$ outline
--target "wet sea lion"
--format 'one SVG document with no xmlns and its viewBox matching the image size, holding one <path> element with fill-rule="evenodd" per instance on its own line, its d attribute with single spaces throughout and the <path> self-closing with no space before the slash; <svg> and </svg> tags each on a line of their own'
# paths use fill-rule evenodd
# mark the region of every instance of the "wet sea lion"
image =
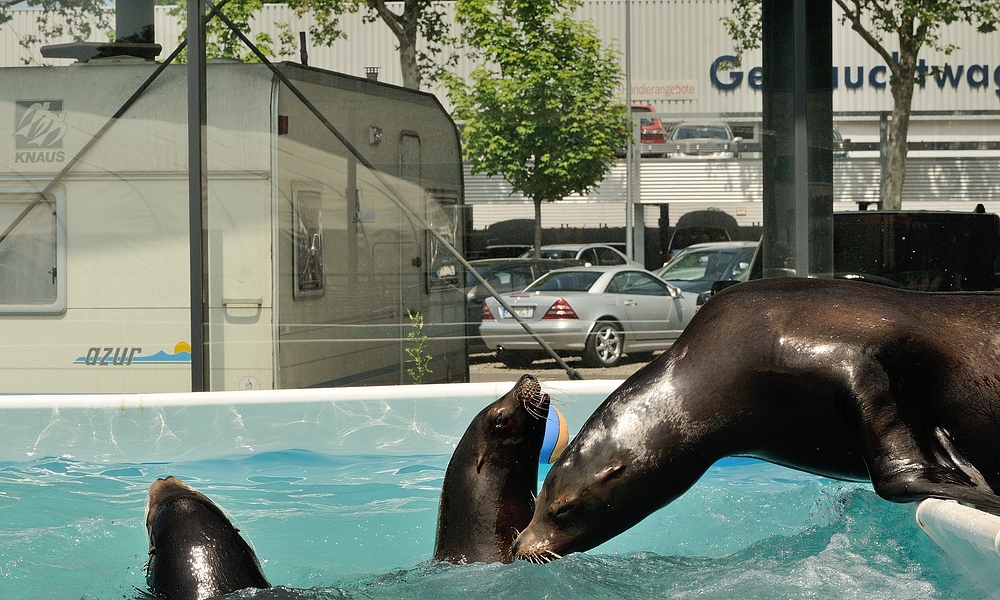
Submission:
<svg viewBox="0 0 1000 600">
<path fill-rule="evenodd" d="M 145 520 L 150 547 L 147 568 L 147 585 L 153 594 L 173 600 L 202 599 L 219 596 L 248 587 L 270 588 L 253 551 L 217 505 L 203 494 L 191 488 L 175 477 L 155 480 L 149 490 Z"/>
<path fill-rule="evenodd" d="M 619 534 L 684 493 L 716 460 L 729 455 L 750 456 L 813 473 L 841 479 L 870 480 L 880 497 L 901 503 L 932 497 L 952 499 L 1000 513 L 1000 307 L 1000 294 L 928 294 L 842 280 L 770 279 L 736 285 L 706 302 L 671 349 L 629 378 L 595 411 L 549 472 L 539 494 L 533 520 L 514 543 L 515 556 L 542 563 L 570 552 L 587 550 Z"/>
<path fill-rule="evenodd" d="M 524 375 L 508 393 L 485 408 L 474 417 L 450 459 L 443 482 L 434 555 L 435 559 L 454 563 L 493 562 L 511 563 L 513 559 L 510 549 L 515 536 L 531 519 L 534 508 L 534 496 L 537 487 L 539 456 L 545 432 L 550 397 L 542 392 L 539 382 L 532 375 Z"/>
</svg>

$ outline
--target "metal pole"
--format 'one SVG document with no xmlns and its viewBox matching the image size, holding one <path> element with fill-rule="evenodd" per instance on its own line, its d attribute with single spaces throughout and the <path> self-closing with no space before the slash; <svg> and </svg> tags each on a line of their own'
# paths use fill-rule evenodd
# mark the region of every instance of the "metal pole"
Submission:
<svg viewBox="0 0 1000 600">
<path fill-rule="evenodd" d="M 796 277 L 807 277 L 809 273 L 809 234 L 810 230 L 809 189 L 809 169 L 808 113 L 806 0 L 795 0 L 793 8 L 793 102 L 794 120 L 793 141 L 794 165 L 795 247 L 794 252 Z"/>
<path fill-rule="evenodd" d="M 191 365 L 192 392 L 206 391 L 210 383 L 207 375 L 209 371 L 208 341 L 205 297 L 207 292 L 207 260 L 205 227 L 207 208 L 207 167 L 206 144 L 207 114 L 206 89 L 205 28 L 203 0 L 188 0 L 187 24 L 188 30 L 188 66 L 187 70 L 188 102 L 189 220 Z"/>
<path fill-rule="evenodd" d="M 888 112 L 882 112 L 879 116 L 879 156 L 880 174 L 879 199 L 876 207 L 881 210 L 886 204 L 886 179 L 888 172 L 888 158 L 887 154 L 888 144 Z"/>
<path fill-rule="evenodd" d="M 631 260 L 634 254 L 633 241 L 633 192 L 634 182 L 633 171 L 635 160 L 636 137 L 634 120 L 631 107 L 631 0 L 626 0 L 625 5 L 626 24 L 625 39 L 625 101 L 631 139 L 626 149 L 626 254 Z"/>
</svg>

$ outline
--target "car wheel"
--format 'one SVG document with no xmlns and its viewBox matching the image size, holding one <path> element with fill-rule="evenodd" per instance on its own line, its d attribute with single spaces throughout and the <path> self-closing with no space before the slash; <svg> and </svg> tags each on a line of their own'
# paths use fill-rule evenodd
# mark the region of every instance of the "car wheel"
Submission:
<svg viewBox="0 0 1000 600">
<path fill-rule="evenodd" d="M 537 353 L 529 351 L 515 351 L 503 349 L 498 349 L 496 353 L 498 360 L 510 369 L 525 369 L 529 367 L 537 357 Z"/>
<path fill-rule="evenodd" d="M 622 326 L 614 321 L 600 321 L 596 326 L 588 338 L 583 355 L 583 361 L 586 366 L 595 367 L 613 367 L 620 363 L 622 359 L 624 342 L 624 336 Z"/>
</svg>

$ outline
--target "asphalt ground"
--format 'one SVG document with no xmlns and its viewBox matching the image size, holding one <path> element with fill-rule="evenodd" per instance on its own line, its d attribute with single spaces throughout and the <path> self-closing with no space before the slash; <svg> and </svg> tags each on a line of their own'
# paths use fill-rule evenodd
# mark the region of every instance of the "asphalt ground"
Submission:
<svg viewBox="0 0 1000 600">
<path fill-rule="evenodd" d="M 516 381 L 522 374 L 529 373 L 541 381 L 569 381 L 569 375 L 551 358 L 535 361 L 528 369 L 510 369 L 497 360 L 494 353 L 470 355 L 470 381 L 474 383 L 483 382 L 493 382 Z M 634 361 L 627 356 L 620 365 L 610 368 L 581 368 L 581 359 L 574 357 L 568 357 L 563 360 L 586 380 L 623 380 L 642 367 L 646 365 L 647 361 Z"/>
</svg>

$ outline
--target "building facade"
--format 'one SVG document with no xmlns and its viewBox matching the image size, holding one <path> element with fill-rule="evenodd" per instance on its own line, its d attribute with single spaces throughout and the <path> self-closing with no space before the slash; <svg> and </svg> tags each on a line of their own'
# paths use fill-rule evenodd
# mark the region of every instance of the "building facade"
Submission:
<svg viewBox="0 0 1000 600">
<path fill-rule="evenodd" d="M 627 31 L 626 0 L 584 0 L 577 17 L 593 21 L 605 43 L 618 49 L 625 64 L 625 39 L 631 38 L 630 73 L 633 103 L 651 105 L 667 127 L 686 121 L 708 119 L 725 121 L 750 146 L 760 140 L 761 84 L 760 51 L 748 53 L 739 67 L 726 68 L 734 48 L 721 20 L 732 13 L 727 0 L 629 0 L 631 31 Z M 973 26 L 957 23 L 943 29 L 939 43 L 958 47 L 950 54 L 924 49 L 918 68 L 925 76 L 914 94 L 910 142 L 987 142 L 1000 140 L 1000 34 L 980 34 Z M 712 206 L 732 213 L 742 225 L 761 222 L 761 175 L 756 153 L 748 152 L 733 160 L 643 159 L 637 171 L 635 202 L 645 207 L 635 217 L 654 223 L 661 204 L 669 204 L 671 221 L 690 210 Z M 880 57 L 851 28 L 838 22 L 834 27 L 832 80 L 835 129 L 852 143 L 878 143 L 881 120 L 892 108 L 887 69 Z M 969 209 L 981 202 L 991 211 L 1000 211 L 1000 164 L 993 150 L 963 151 L 911 150 L 904 193 L 904 208 Z M 381 81 L 402 84 L 396 38 L 382 22 L 364 23 L 359 13 L 340 18 L 347 37 L 326 48 L 306 44 L 310 65 L 359 76 L 376 66 Z M 625 223 L 626 167 L 620 160 L 597 189 L 585 197 L 571 197 L 543 210 L 543 226 L 621 226 Z M 834 163 L 835 210 L 847 210 L 877 199 L 881 175 L 878 151 L 852 151 Z M 506 182 L 476 175 L 466 166 L 466 201 L 472 208 L 475 229 L 499 220 L 532 217 L 530 201 L 511 192 Z M 5 65 L 57 63 L 20 47 L 16 41 L 35 29 L 36 10 L 16 10 L 12 21 L 0 30 L 0 61 Z M 312 20 L 298 17 L 284 4 L 266 4 L 252 27 L 279 40 L 281 23 L 288 23 L 290 32 L 307 31 Z M 156 6 L 156 38 L 166 56 L 181 36 L 184 24 L 165 7 Z M 286 48 L 275 60 L 299 61 L 300 48 Z M 475 65 L 459 56 L 457 71 L 466 75 Z M 426 85 L 448 107 L 448 97 L 431 82 Z"/>
</svg>

